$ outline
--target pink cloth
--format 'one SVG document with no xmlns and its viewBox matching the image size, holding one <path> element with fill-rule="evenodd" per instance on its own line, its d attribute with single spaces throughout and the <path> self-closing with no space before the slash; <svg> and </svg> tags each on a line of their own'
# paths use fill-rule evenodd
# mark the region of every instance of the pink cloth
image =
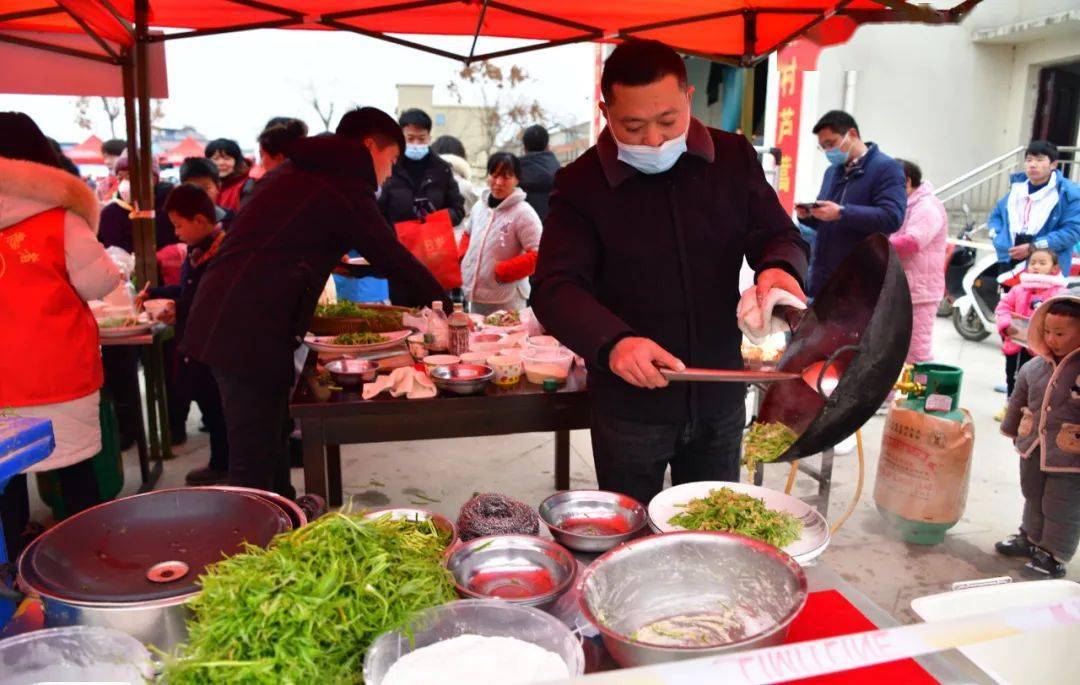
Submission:
<svg viewBox="0 0 1080 685">
<path fill-rule="evenodd" d="M 938 302 L 913 305 L 913 322 L 912 335 L 907 356 L 906 363 L 911 364 L 933 360 L 932 345 L 932 337 L 938 306 Z"/>
<path fill-rule="evenodd" d="M 1023 348 L 1005 335 L 1005 331 L 1012 325 L 1014 316 L 1029 319 L 1040 304 L 1046 300 L 1066 290 L 1067 281 L 1061 273 L 1050 275 L 1042 275 L 1023 272 L 1020 276 L 1020 283 L 1003 296 L 995 310 L 997 328 L 1003 339 L 1002 350 L 1005 355 L 1015 354 Z"/>
<path fill-rule="evenodd" d="M 889 236 L 890 242 L 896 250 L 904 268 L 911 292 L 913 304 L 938 304 L 943 296 L 945 287 L 945 264 L 947 237 L 947 216 L 943 204 L 933 193 L 933 185 L 925 180 L 909 195 L 905 220 L 897 232 Z"/>
</svg>

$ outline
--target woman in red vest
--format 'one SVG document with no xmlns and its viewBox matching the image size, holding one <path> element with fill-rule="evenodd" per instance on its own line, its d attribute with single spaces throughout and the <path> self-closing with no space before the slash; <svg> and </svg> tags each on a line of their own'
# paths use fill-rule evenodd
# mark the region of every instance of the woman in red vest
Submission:
<svg viewBox="0 0 1080 685">
<path fill-rule="evenodd" d="M 100 209 L 94 194 L 81 179 L 61 169 L 60 161 L 33 120 L 23 113 L 0 112 L 0 353 L 0 407 L 22 416 L 47 418 L 52 421 L 57 446 L 52 455 L 29 471 L 57 470 L 67 510 L 73 513 L 102 502 L 91 459 L 100 449 L 99 404 L 102 370 L 97 323 L 85 301 L 104 297 L 120 283 L 121 274 L 96 238 Z M 25 473 L 13 479 L 0 497 L 0 511 L 9 552 L 18 553 L 29 516 L 29 501 Z"/>
</svg>

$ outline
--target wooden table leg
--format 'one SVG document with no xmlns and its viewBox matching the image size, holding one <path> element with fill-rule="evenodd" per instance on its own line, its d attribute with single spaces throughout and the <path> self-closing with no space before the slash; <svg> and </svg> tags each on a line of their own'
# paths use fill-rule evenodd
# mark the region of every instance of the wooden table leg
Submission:
<svg viewBox="0 0 1080 685">
<path fill-rule="evenodd" d="M 555 432 L 555 490 L 566 490 L 570 489 L 570 432 L 567 430 L 560 430 Z"/>
<path fill-rule="evenodd" d="M 341 464 L 340 445 L 332 444 L 326 445 L 326 453 L 327 473 L 329 496 L 327 499 L 328 505 L 332 507 L 338 507 L 342 505 L 343 501 L 342 470 Z"/>
<path fill-rule="evenodd" d="M 326 446 L 323 440 L 322 422 L 315 420 L 302 420 L 301 424 L 303 464 L 305 488 L 305 493 L 320 495 L 330 502 L 326 476 Z"/>
</svg>

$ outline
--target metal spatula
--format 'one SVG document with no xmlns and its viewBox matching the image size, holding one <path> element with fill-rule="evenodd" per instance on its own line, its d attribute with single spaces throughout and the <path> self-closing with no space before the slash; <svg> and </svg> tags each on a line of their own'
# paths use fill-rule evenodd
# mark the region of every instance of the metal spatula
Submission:
<svg viewBox="0 0 1080 685">
<path fill-rule="evenodd" d="M 682 371 L 676 371 L 668 369 L 660 369 L 661 373 L 670 381 L 712 382 L 767 383 L 794 380 L 800 378 L 812 388 L 818 389 L 820 383 L 822 392 L 827 395 L 836 387 L 840 373 L 835 365 L 828 365 L 823 361 L 811 365 L 801 372 L 792 372 L 768 370 L 732 370 L 693 368 L 687 368 Z"/>
</svg>

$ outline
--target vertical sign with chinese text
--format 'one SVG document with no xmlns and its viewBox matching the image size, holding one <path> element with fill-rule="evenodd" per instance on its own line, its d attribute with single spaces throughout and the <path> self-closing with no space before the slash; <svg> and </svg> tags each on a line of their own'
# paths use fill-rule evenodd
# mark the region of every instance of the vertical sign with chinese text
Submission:
<svg viewBox="0 0 1080 685">
<path fill-rule="evenodd" d="M 804 71 L 816 69 L 816 61 L 821 48 L 816 44 L 806 40 L 797 40 L 784 47 L 779 53 L 777 58 L 778 98 L 775 145 L 782 152 L 777 177 L 777 193 L 782 205 L 789 213 L 793 212 L 795 200 L 795 181 L 798 156 L 800 124 L 803 95 Z"/>
</svg>

